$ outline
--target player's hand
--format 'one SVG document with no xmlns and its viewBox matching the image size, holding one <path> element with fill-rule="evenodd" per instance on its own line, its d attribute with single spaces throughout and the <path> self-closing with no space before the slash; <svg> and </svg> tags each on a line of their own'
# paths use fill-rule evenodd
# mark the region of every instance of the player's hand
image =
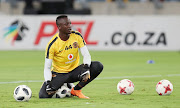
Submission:
<svg viewBox="0 0 180 108">
<path fill-rule="evenodd" d="M 46 81 L 46 93 L 47 91 L 48 95 L 51 95 L 55 93 L 57 91 L 53 88 L 52 87 L 51 81 Z"/>
<path fill-rule="evenodd" d="M 90 80 L 90 66 L 89 68 L 87 64 L 83 65 L 83 66 L 80 77 L 81 81 L 86 82 L 89 78 Z"/>
</svg>

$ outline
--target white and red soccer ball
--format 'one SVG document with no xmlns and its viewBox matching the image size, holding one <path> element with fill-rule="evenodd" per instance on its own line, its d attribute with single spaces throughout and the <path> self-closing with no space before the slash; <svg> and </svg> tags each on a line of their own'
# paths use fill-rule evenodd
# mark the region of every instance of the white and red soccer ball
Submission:
<svg viewBox="0 0 180 108">
<path fill-rule="evenodd" d="M 120 81 L 117 85 L 117 90 L 120 94 L 125 95 L 129 95 L 133 93 L 134 89 L 134 85 L 132 81 L 128 79 L 124 79 Z"/>
<path fill-rule="evenodd" d="M 164 80 L 159 81 L 156 86 L 156 92 L 160 95 L 170 95 L 171 94 L 173 90 L 173 86 L 171 82 L 167 80 L 164 79 Z"/>
</svg>

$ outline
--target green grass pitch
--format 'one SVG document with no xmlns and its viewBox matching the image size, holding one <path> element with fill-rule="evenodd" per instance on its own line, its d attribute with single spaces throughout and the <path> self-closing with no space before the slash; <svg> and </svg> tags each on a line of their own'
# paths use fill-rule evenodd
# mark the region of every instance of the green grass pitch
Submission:
<svg viewBox="0 0 180 108">
<path fill-rule="evenodd" d="M 88 100 L 75 97 L 59 99 L 39 99 L 38 94 L 39 90 L 44 79 L 43 75 L 44 61 L 44 51 L 0 51 L 0 108 L 66 108 L 64 107 L 73 108 L 90 108 L 94 107 L 99 108 L 180 108 L 180 52 L 145 52 L 141 51 L 137 52 L 121 51 L 90 51 L 93 61 L 97 60 L 103 63 L 104 69 L 102 73 L 93 81 L 81 90 L 85 94 L 91 98 Z M 13 96 L 13 91 L 17 85 L 27 85 L 31 88 L 32 92 L 32 99 L 28 102 L 16 102 Z M 174 87 L 174 90 L 171 95 L 167 96 L 160 96 L 156 94 L 155 87 L 158 81 L 163 80 L 161 79 L 166 79 L 171 81 Z M 116 86 L 119 81 L 126 78 L 129 79 L 134 83 L 135 87 L 133 94 L 129 95 L 120 95 L 117 91 Z M 147 60 L 153 60 L 156 62 L 153 64 L 147 64 Z M 22 82 L 17 83 L 17 81 L 26 81 Z M 35 81 L 33 82 L 26 82 L 28 81 Z M 82 58 L 81 61 L 82 64 Z"/>
</svg>

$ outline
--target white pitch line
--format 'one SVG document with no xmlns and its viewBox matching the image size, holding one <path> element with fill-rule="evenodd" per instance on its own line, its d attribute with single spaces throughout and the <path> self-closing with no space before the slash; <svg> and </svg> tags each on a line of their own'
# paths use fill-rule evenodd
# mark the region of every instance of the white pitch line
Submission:
<svg viewBox="0 0 180 108">
<path fill-rule="evenodd" d="M 163 75 L 150 75 L 148 76 L 127 76 L 113 77 L 108 77 L 96 78 L 97 80 L 106 79 L 114 79 L 127 78 L 148 78 L 157 77 L 161 77 Z"/>
<path fill-rule="evenodd" d="M 165 75 L 169 77 L 172 76 L 180 76 L 180 74 L 168 74 L 170 75 Z"/>
<path fill-rule="evenodd" d="M 43 82 L 43 80 L 30 80 L 26 81 L 17 81 L 5 82 L 0 82 L 0 84 L 6 84 L 19 83 L 32 82 Z"/>
<path fill-rule="evenodd" d="M 113 77 L 104 77 L 96 78 L 96 80 L 109 79 L 115 79 L 128 78 L 149 78 L 162 77 L 162 75 L 148 75 L 144 76 L 127 76 Z M 0 84 L 8 84 L 17 83 L 21 83 L 34 82 L 43 82 L 43 80 L 28 80 L 26 81 L 18 81 L 4 82 L 0 82 Z M 165 75 L 163 76 L 171 77 L 176 76 L 180 76 L 180 74 L 167 74 L 169 75 Z"/>
</svg>

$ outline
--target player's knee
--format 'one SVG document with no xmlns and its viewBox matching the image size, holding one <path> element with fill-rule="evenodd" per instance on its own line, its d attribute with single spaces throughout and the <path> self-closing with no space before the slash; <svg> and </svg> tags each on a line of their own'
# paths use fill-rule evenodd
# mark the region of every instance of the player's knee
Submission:
<svg viewBox="0 0 180 108">
<path fill-rule="evenodd" d="M 45 93 L 39 92 L 39 97 L 40 99 L 47 98 L 51 98 L 46 94 L 48 93 Z"/>
<path fill-rule="evenodd" d="M 103 64 L 101 62 L 97 61 L 93 61 L 91 67 L 92 69 L 98 73 L 101 73 L 103 69 Z"/>
</svg>

